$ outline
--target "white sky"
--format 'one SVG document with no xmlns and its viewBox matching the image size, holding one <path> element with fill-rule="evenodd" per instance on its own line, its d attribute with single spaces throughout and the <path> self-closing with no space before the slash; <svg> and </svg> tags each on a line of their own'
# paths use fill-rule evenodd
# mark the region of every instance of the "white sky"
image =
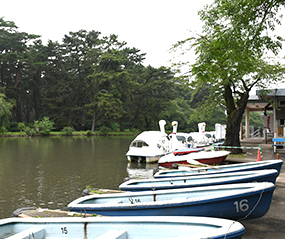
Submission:
<svg viewBox="0 0 285 239">
<path fill-rule="evenodd" d="M 202 25 L 197 14 L 206 4 L 211 4 L 214 0 L 143 0 L 84 0 L 80 1 L 70 0 L 50 0 L 46 1 L 34 0 L 2 0 L 0 6 L 0 17 L 4 17 L 4 21 L 13 21 L 19 27 L 18 31 L 41 35 L 44 45 L 49 40 L 61 42 L 62 38 L 71 31 L 76 32 L 82 29 L 89 31 L 93 30 L 101 32 L 101 37 L 113 34 L 118 35 L 120 41 L 126 41 L 129 47 L 134 47 L 140 49 L 142 53 L 146 53 L 146 58 L 144 65 L 152 65 L 153 67 L 168 66 L 172 66 L 170 61 L 175 55 L 169 53 L 170 47 L 178 41 L 183 40 L 190 36 L 189 30 L 200 33 L 202 29 Z M 284 28 L 285 22 L 283 19 L 283 25 L 278 29 L 285 38 Z"/>
<path fill-rule="evenodd" d="M 47 1 L 35 0 L 2 0 L 0 7 L 0 17 L 4 17 L 4 21 L 13 21 L 19 27 L 18 31 L 41 35 L 44 45 L 49 40 L 60 42 L 63 37 L 71 31 L 76 32 L 82 29 L 89 31 L 93 30 L 101 32 L 101 37 L 113 34 L 118 35 L 120 41 L 126 41 L 129 47 L 134 47 L 140 49 L 142 53 L 146 53 L 145 65 L 151 64 L 153 67 L 170 66 L 169 60 L 173 57 L 169 52 L 170 47 L 178 41 L 183 40 L 189 36 L 189 30 L 201 32 L 201 25 L 197 12 L 202 9 L 205 4 L 210 4 L 213 0 L 149 0 L 83 0 L 79 1 L 71 0 L 51 0 Z"/>
</svg>

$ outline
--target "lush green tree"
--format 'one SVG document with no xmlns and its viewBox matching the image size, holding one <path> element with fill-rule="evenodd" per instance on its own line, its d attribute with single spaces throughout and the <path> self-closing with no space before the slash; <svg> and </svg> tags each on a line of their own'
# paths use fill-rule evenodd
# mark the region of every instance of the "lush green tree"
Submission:
<svg viewBox="0 0 285 239">
<path fill-rule="evenodd" d="M 170 122 L 177 119 L 182 129 L 196 128 L 196 121 L 188 121 L 191 117 L 194 103 L 190 103 L 187 91 L 184 91 L 185 82 L 175 78 L 173 71 L 165 67 L 155 68 L 150 66 L 146 67 L 142 64 L 146 54 L 141 53 L 139 49 L 127 47 L 127 43 L 118 40 L 118 36 L 114 35 L 100 37 L 100 32 L 82 30 L 64 35 L 62 43 L 49 41 L 47 45 L 43 45 L 38 36 L 17 31 L 17 25 L 0 18 L 0 84 L 3 88 L 6 96 L 5 102 L 9 103 L 14 100 L 14 107 L 10 109 L 11 115 L 10 129 L 17 130 L 19 124 L 16 122 L 21 122 L 27 125 L 40 121 L 44 116 L 48 116 L 54 124 L 54 130 L 60 130 L 66 126 L 79 130 L 89 128 L 94 132 L 95 128 L 110 128 L 123 131 L 126 127 L 132 130 L 136 127 L 143 130 L 150 129 L 157 129 L 157 122 L 163 118 Z M 35 133 L 33 128 L 25 127 L 30 136 Z"/>
<path fill-rule="evenodd" d="M 94 65 L 94 73 L 89 77 L 91 80 L 92 89 L 94 89 L 93 98 L 87 106 L 92 107 L 93 119 L 92 132 L 94 129 L 96 120 L 96 116 L 105 117 L 105 119 L 109 114 L 116 115 L 120 125 L 120 130 L 124 131 L 123 123 L 128 111 L 128 102 L 130 102 L 131 90 L 135 83 L 134 79 L 138 78 L 136 69 L 141 67 L 141 63 L 145 54 L 140 54 L 138 49 L 125 47 L 126 42 L 120 43 L 115 40 L 114 36 L 111 36 L 109 40 L 112 44 L 108 44 L 109 48 L 99 56 L 99 60 L 98 64 Z M 109 100 L 108 109 L 113 113 L 97 114 L 97 112 L 101 104 L 100 100 L 104 100 L 104 104 Z M 111 123 L 116 118 L 112 117 L 108 119 Z M 101 118 L 100 122 L 107 121 Z M 111 107 L 112 103 L 114 107 Z M 103 93 L 103 91 L 108 93 Z M 104 97 L 101 95 L 104 94 Z"/>
<path fill-rule="evenodd" d="M 42 100 L 43 102 L 44 84 L 43 77 L 47 69 L 46 67 L 48 59 L 47 52 L 47 47 L 42 44 L 41 40 L 33 41 L 33 44 L 29 45 L 25 54 L 27 61 L 25 66 L 22 71 L 22 80 L 19 84 L 19 95 L 18 100 L 20 103 L 18 110 L 20 113 L 23 122 L 32 123 L 37 119 L 41 117 L 43 113 Z"/>
<path fill-rule="evenodd" d="M 9 119 L 11 115 L 11 110 L 13 106 L 13 103 L 11 102 L 6 101 L 5 96 L 3 93 L 0 93 L 0 132 L 3 132 L 5 127 L 9 121 Z"/>
<path fill-rule="evenodd" d="M 175 79 L 174 74 L 170 69 L 165 67 L 155 68 L 151 66 L 147 66 L 146 68 L 142 70 L 135 80 L 135 84 L 132 91 L 131 98 L 132 105 L 130 105 L 130 119 L 132 120 L 131 131 L 135 125 L 139 125 L 145 129 L 157 128 L 158 121 L 165 116 L 165 113 L 171 104 L 171 100 L 174 100 L 176 97 L 175 87 L 177 83 Z"/>
<path fill-rule="evenodd" d="M 46 73 L 44 76 L 44 81 L 46 82 L 45 97 L 45 104 L 48 110 L 47 114 L 54 119 L 58 129 L 67 126 L 73 126 L 77 131 L 84 127 L 88 116 L 85 108 L 85 104 L 88 103 L 86 96 L 90 90 L 86 82 L 87 77 L 92 73 L 92 66 L 97 63 L 94 58 L 90 59 L 89 51 L 99 47 L 101 43 L 101 39 L 99 39 L 100 32 L 92 31 L 88 32 L 84 30 L 81 30 L 77 32 L 71 32 L 67 35 L 64 36 L 62 44 L 52 42 L 50 41 L 48 45 L 48 59 L 49 59 Z"/>
<path fill-rule="evenodd" d="M 196 35 L 178 43 L 173 47 L 176 49 L 188 43 L 192 47 L 193 47 L 197 56 L 195 63 L 190 66 L 192 85 L 194 94 L 199 91 L 207 89 L 209 93 L 204 99 L 197 109 L 197 113 L 201 115 L 209 115 L 215 111 L 217 105 L 224 105 L 227 113 L 227 126 L 225 145 L 240 146 L 239 134 L 241 122 L 249 96 L 249 92 L 256 86 L 262 88 L 266 88 L 270 83 L 274 83 L 282 80 L 284 72 L 284 67 L 277 62 L 265 58 L 266 54 L 270 52 L 276 55 L 282 47 L 283 39 L 279 36 L 266 34 L 275 30 L 275 26 L 280 23 L 281 16 L 278 15 L 280 8 L 284 7 L 284 1 L 270 0 L 261 1 L 257 0 L 216 0 L 209 6 L 207 6 L 199 12 L 200 17 L 204 24 L 202 34 Z M 233 152 L 240 152 L 240 150 L 233 150 Z"/>
<path fill-rule="evenodd" d="M 27 89 L 25 89 L 26 82 L 28 78 L 27 72 L 32 72 L 32 69 L 29 68 L 30 59 L 28 55 L 29 48 L 33 41 L 40 37 L 39 36 L 23 32 L 19 32 L 17 27 L 14 22 L 10 21 L 6 21 L 2 18 L 0 18 L 0 64 L 0 86 L 5 87 L 5 93 L 8 99 L 16 99 L 16 106 L 12 111 L 12 116 L 16 121 L 21 122 L 25 118 L 23 113 L 22 108 L 28 107 L 25 101 L 27 94 Z"/>
<path fill-rule="evenodd" d="M 256 130 L 260 128 L 264 128 L 264 117 L 263 113 L 265 112 L 256 111 L 258 112 L 252 111 L 254 112 L 250 112 L 249 117 L 250 126 L 253 126 L 254 128 L 254 130 Z M 245 114 L 242 120 L 242 125 L 245 126 Z"/>
</svg>

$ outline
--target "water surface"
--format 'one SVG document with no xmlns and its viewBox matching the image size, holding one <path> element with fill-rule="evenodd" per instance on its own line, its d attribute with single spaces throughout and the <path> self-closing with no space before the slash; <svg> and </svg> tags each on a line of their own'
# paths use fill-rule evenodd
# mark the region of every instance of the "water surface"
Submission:
<svg viewBox="0 0 285 239">
<path fill-rule="evenodd" d="M 115 189 L 128 177 L 137 178 L 148 178 L 152 176 L 152 171 L 157 165 L 150 165 L 134 163 L 130 164 L 127 160 L 125 155 L 131 141 L 135 137 L 43 137 L 21 138 L 0 138 L 0 218 L 10 217 L 15 209 L 33 206 L 44 208 L 67 210 L 66 207 L 68 203 L 81 196 L 84 189 L 88 186 L 100 188 Z"/>
</svg>

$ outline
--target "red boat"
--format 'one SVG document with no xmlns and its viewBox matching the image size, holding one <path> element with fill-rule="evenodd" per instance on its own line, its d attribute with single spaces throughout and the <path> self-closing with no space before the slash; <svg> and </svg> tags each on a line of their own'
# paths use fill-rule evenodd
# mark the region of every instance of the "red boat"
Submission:
<svg viewBox="0 0 285 239">
<path fill-rule="evenodd" d="M 183 155 L 171 153 L 160 158 L 158 162 L 160 166 L 166 167 L 170 167 L 171 168 L 173 164 L 198 164 L 196 165 L 203 164 L 209 164 L 207 165 L 219 164 L 226 159 L 226 158 L 230 152 L 228 151 L 201 151 L 199 152 L 194 152 L 187 154 L 183 154 Z"/>
</svg>

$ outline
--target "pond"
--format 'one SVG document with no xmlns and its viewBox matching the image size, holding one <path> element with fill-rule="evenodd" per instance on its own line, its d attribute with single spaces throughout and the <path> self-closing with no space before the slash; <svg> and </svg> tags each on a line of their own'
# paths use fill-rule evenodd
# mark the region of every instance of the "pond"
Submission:
<svg viewBox="0 0 285 239">
<path fill-rule="evenodd" d="M 1 218 L 11 217 L 13 211 L 20 208 L 33 206 L 43 208 L 66 210 L 69 203 L 82 195 L 82 191 L 88 186 L 107 189 L 119 189 L 118 187 L 127 177 L 136 178 L 151 178 L 153 170 L 158 164 L 148 164 L 128 163 L 125 155 L 128 150 L 129 145 L 134 137 L 126 136 L 122 137 L 117 136 L 111 137 L 77 137 L 43 137 L 21 138 L 0 138 L 0 206 Z"/>
</svg>

